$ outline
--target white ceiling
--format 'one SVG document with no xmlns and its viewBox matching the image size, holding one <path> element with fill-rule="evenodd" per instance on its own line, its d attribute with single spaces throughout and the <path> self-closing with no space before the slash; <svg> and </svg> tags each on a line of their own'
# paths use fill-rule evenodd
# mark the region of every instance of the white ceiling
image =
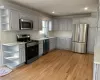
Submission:
<svg viewBox="0 0 100 80">
<path fill-rule="evenodd" d="M 9 0 L 20 4 L 21 4 L 28 7 L 33 8 L 38 10 L 49 14 L 52 15 L 60 16 L 61 15 L 67 15 L 80 13 L 84 13 L 95 12 L 97 8 L 98 2 L 98 0 Z M 89 9 L 86 11 L 84 11 L 84 7 L 88 7 Z M 55 12 L 53 15 L 52 11 L 56 11 Z"/>
</svg>

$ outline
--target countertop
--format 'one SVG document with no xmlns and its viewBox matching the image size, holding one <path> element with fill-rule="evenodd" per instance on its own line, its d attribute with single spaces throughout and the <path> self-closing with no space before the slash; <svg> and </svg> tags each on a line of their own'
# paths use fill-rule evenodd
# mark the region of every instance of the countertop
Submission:
<svg viewBox="0 0 100 80">
<path fill-rule="evenodd" d="M 98 45 L 94 47 L 94 63 L 99 64 L 100 64 L 100 45 Z"/>
<path fill-rule="evenodd" d="M 56 38 L 54 37 L 50 37 L 46 38 L 42 38 L 32 39 L 34 40 L 38 40 L 39 41 L 48 39 L 52 38 Z"/>
<path fill-rule="evenodd" d="M 21 44 L 25 44 L 27 42 L 14 42 L 10 43 L 5 43 L 1 45 L 5 45 L 9 46 Z M 48 39 L 52 38 L 56 38 L 54 37 L 50 37 L 46 38 L 42 38 L 32 39 L 34 40 L 38 40 L 39 41 Z"/>
<path fill-rule="evenodd" d="M 2 45 L 13 46 L 14 45 L 25 44 L 25 42 L 13 42 L 11 43 L 5 43 Z"/>
</svg>

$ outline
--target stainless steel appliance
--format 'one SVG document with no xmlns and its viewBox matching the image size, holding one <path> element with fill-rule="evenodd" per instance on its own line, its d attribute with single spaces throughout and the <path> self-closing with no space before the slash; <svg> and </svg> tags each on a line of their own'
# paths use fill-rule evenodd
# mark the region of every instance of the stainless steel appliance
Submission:
<svg viewBox="0 0 100 80">
<path fill-rule="evenodd" d="M 72 39 L 72 51 L 80 53 L 86 53 L 87 51 L 87 43 L 88 29 L 89 25 L 87 24 L 74 24 L 73 28 Z"/>
<path fill-rule="evenodd" d="M 28 34 L 19 34 L 21 35 L 17 35 L 17 41 L 20 42 L 25 42 L 25 46 L 26 60 L 26 64 L 30 63 L 38 59 L 39 57 L 38 43 L 38 42 L 30 39 L 30 35 Z"/>
<path fill-rule="evenodd" d="M 43 55 L 47 54 L 49 50 L 49 39 L 45 39 L 44 41 L 43 39 Z"/>
<path fill-rule="evenodd" d="M 29 30 L 33 29 L 33 21 L 32 20 L 24 19 L 20 19 L 19 22 L 20 26 L 20 30 Z"/>
</svg>

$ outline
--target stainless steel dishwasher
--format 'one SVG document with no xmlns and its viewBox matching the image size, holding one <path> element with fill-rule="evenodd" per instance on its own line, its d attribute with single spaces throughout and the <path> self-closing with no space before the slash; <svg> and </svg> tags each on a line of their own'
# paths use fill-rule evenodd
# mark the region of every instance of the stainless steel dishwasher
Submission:
<svg viewBox="0 0 100 80">
<path fill-rule="evenodd" d="M 43 39 L 43 55 L 47 54 L 49 51 L 49 39 L 45 39 L 44 41 Z"/>
</svg>

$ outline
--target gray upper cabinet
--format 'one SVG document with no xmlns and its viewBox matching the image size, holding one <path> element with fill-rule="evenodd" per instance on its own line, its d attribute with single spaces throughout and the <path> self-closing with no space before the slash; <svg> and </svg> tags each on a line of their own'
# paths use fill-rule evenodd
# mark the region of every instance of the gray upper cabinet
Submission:
<svg viewBox="0 0 100 80">
<path fill-rule="evenodd" d="M 77 18 L 73 19 L 73 24 L 75 24 L 84 23 L 89 24 L 89 27 L 97 27 L 97 18 L 95 17 L 86 17 L 84 18 Z"/>
<path fill-rule="evenodd" d="M 72 19 L 67 19 L 67 29 L 68 31 L 72 31 L 72 25 L 73 27 L 72 23 Z"/>
<path fill-rule="evenodd" d="M 72 23 L 73 24 L 79 24 L 80 22 L 79 18 L 73 18 Z"/>
<path fill-rule="evenodd" d="M 33 18 L 33 30 L 39 30 L 39 26 L 38 17 L 34 15 Z"/>
<path fill-rule="evenodd" d="M 18 12 L 14 10 L 10 10 L 10 20 L 11 30 L 19 30 L 19 12 Z"/>
<path fill-rule="evenodd" d="M 59 20 L 57 19 L 53 19 L 53 30 L 55 31 L 59 30 Z"/>
<path fill-rule="evenodd" d="M 71 31 L 72 29 L 72 19 L 54 19 L 53 22 L 53 28 L 54 26 L 53 30 L 58 31 Z"/>
<path fill-rule="evenodd" d="M 2 14 L 0 14 L 1 20 L 1 26 L 3 31 L 15 30 L 19 30 L 19 12 L 15 10 L 9 9 L 1 9 L 0 13 Z"/>
<path fill-rule="evenodd" d="M 27 19 L 32 19 L 32 16 L 30 14 L 26 13 L 20 12 L 20 18 Z"/>
<path fill-rule="evenodd" d="M 68 30 L 67 27 L 68 27 L 67 24 L 68 24 L 66 19 L 59 19 L 59 30 L 64 31 Z"/>
<path fill-rule="evenodd" d="M 42 17 L 38 17 L 38 19 L 39 29 L 37 30 L 42 30 Z"/>
</svg>

